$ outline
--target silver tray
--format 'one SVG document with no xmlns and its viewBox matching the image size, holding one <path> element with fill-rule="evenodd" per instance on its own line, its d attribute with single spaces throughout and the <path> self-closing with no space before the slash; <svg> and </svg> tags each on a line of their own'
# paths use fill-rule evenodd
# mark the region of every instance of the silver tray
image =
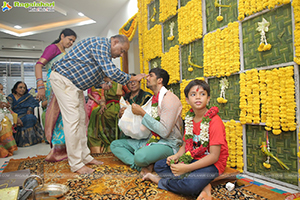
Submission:
<svg viewBox="0 0 300 200">
<path fill-rule="evenodd" d="M 55 197 L 57 198 L 62 196 L 66 194 L 69 190 L 69 189 L 66 185 L 60 184 L 56 184 L 56 183 L 54 184 L 46 184 L 41 188 L 40 188 L 35 191 L 37 193 L 35 194 L 42 193 L 49 193 L 49 197 Z"/>
</svg>

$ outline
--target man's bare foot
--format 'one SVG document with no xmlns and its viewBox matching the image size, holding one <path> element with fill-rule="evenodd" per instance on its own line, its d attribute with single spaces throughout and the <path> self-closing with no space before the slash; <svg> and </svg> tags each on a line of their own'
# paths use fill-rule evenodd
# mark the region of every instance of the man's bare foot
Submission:
<svg viewBox="0 0 300 200">
<path fill-rule="evenodd" d="M 81 174 L 90 174 L 94 172 L 94 169 L 92 169 L 86 166 L 83 166 L 83 167 L 76 171 L 76 173 Z"/>
<path fill-rule="evenodd" d="M 148 173 L 144 175 L 142 179 L 143 181 L 148 180 L 149 180 L 157 184 L 158 184 L 158 183 L 161 178 L 158 176 L 151 173 Z"/>
<path fill-rule="evenodd" d="M 150 164 L 150 165 L 141 169 L 141 173 L 139 173 L 143 176 L 147 174 L 148 173 L 152 173 L 153 172 L 154 164 Z"/>
<path fill-rule="evenodd" d="M 100 165 L 104 163 L 101 161 L 99 161 L 95 159 L 94 159 L 90 162 L 86 164 L 93 165 Z"/>
<path fill-rule="evenodd" d="M 197 200 L 210 200 L 212 199 L 211 192 L 211 184 L 208 184 L 202 191 L 198 197 Z"/>
</svg>

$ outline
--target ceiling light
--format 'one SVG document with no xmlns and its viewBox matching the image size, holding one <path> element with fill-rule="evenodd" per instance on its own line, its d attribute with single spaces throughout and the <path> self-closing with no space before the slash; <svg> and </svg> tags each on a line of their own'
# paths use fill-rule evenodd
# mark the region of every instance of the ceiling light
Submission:
<svg viewBox="0 0 300 200">
<path fill-rule="evenodd" d="M 23 28 L 19 25 L 15 25 L 14 28 L 19 29 Z"/>
<path fill-rule="evenodd" d="M 80 12 L 77 14 L 82 17 L 84 16 L 84 14 Z"/>
</svg>

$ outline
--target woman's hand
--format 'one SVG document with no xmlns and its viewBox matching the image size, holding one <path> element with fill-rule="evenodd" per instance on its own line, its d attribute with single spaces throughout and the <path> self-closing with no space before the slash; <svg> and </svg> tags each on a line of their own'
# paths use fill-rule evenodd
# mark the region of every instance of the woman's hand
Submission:
<svg viewBox="0 0 300 200">
<path fill-rule="evenodd" d="M 0 108 L 4 109 L 3 108 L 5 107 L 8 108 L 10 107 L 10 104 L 5 102 L 0 102 Z"/>
<path fill-rule="evenodd" d="M 19 117 L 17 120 L 17 126 L 23 126 L 23 123 Z"/>
<path fill-rule="evenodd" d="M 183 163 L 180 163 L 176 164 L 172 164 L 170 167 L 170 168 L 172 172 L 175 176 L 179 176 L 181 175 L 189 172 L 188 167 L 188 165 Z"/>
<path fill-rule="evenodd" d="M 45 99 L 46 98 L 45 95 L 45 88 L 40 88 L 42 89 L 38 89 L 38 92 L 36 98 L 38 101 L 41 101 Z"/>
<path fill-rule="evenodd" d="M 29 115 L 34 113 L 33 112 L 29 110 L 27 110 L 27 114 Z"/>
<path fill-rule="evenodd" d="M 146 113 L 141 107 L 140 105 L 133 103 L 132 106 L 132 113 L 136 115 L 139 115 L 143 117 Z"/>
<path fill-rule="evenodd" d="M 121 118 L 123 116 L 124 112 L 126 109 L 126 107 L 124 107 L 120 109 L 119 112 L 119 118 Z"/>
<path fill-rule="evenodd" d="M 99 111 L 100 114 L 103 114 L 107 108 L 106 105 L 101 105 L 101 107 Z"/>
<path fill-rule="evenodd" d="M 176 154 L 168 157 L 167 158 L 167 162 L 166 160 L 167 165 L 171 166 L 170 165 L 171 160 L 174 160 L 175 163 L 177 163 L 179 158 L 180 157 Z"/>
<path fill-rule="evenodd" d="M 93 101 L 98 104 L 99 105 L 100 105 L 100 101 L 96 99 Z"/>
</svg>

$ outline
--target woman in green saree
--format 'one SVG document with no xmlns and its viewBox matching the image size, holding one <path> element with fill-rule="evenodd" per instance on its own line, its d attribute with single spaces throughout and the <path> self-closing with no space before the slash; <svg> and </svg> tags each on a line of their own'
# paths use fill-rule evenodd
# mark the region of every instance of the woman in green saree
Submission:
<svg viewBox="0 0 300 200">
<path fill-rule="evenodd" d="M 130 91 L 130 92 L 124 95 L 124 100 L 130 103 L 130 104 L 134 103 L 139 105 L 141 106 L 148 102 L 148 101 L 152 96 L 152 94 L 141 89 L 140 86 L 140 82 L 136 81 L 131 81 L 127 83 L 127 87 Z M 119 113 L 119 117 L 121 118 L 126 108 L 124 107 L 120 109 Z M 136 74 L 132 73 L 129 75 L 136 76 Z"/>
<path fill-rule="evenodd" d="M 110 143 L 114 140 L 119 138 L 118 120 L 118 116 L 120 108 L 119 101 L 121 97 L 129 90 L 116 82 L 112 82 L 112 88 L 109 90 L 103 90 L 99 106 L 93 109 L 91 114 L 89 123 L 88 128 L 88 145 L 92 153 L 100 153 L 107 152 L 109 149 Z"/>
</svg>

